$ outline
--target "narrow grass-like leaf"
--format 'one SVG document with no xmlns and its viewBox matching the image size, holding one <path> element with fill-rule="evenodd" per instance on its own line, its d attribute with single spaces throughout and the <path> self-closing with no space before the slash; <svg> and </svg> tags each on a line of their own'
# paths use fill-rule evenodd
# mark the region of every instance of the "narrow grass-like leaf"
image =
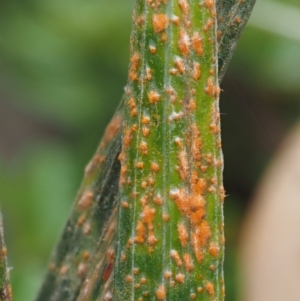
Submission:
<svg viewBox="0 0 300 301">
<path fill-rule="evenodd" d="M 218 55 L 219 72 L 219 76 L 220 82 L 224 76 L 229 63 L 232 56 L 236 47 L 240 36 L 252 12 L 256 0 L 217 0 L 218 24 L 218 30 L 217 32 L 219 48 Z"/>
<path fill-rule="evenodd" d="M 124 109 L 123 100 L 114 117 L 109 125 L 94 157 L 87 167 L 82 185 L 69 219 L 59 243 L 54 252 L 43 284 L 36 300 L 40 301 L 103 300 L 111 300 L 113 292 L 113 284 L 112 280 L 114 273 L 114 252 L 116 244 L 115 232 L 116 228 L 116 212 L 119 189 L 118 185 L 120 172 L 120 164 L 117 158 L 121 149 L 121 127 Z M 246 23 L 251 11 L 254 0 L 240 1 L 223 1 L 219 0 L 217 4 L 217 14 L 219 22 L 219 27 L 223 29 L 222 39 L 218 41 L 219 62 L 219 81 L 221 81 L 226 67 L 231 57 L 240 32 Z M 238 32 L 235 26 L 231 26 L 227 21 L 231 13 L 231 21 L 240 16 L 242 23 L 234 23 L 240 28 Z M 230 41 L 226 43 L 221 41 Z"/>
<path fill-rule="evenodd" d="M 122 151 L 121 155 L 120 200 L 117 235 L 118 242 L 115 271 L 115 301 L 142 300 L 146 298 L 154 300 L 223 300 L 224 293 L 223 266 L 224 235 L 223 214 L 223 202 L 225 194 L 222 182 L 223 159 L 221 151 L 218 72 L 216 7 L 214 1 L 181 0 L 155 1 L 137 0 L 133 16 L 133 28 L 131 38 L 131 62 L 126 90 Z"/>
<path fill-rule="evenodd" d="M 109 279 L 114 256 L 115 243 L 116 213 L 120 164 L 117 158 L 120 152 L 120 128 L 122 120 L 121 111 L 118 110 L 107 128 L 96 153 L 86 168 L 84 179 L 72 212 L 59 243 L 51 259 L 45 280 L 36 300 L 40 301 L 53 300 L 67 301 L 80 300 L 102 300 L 110 283 Z"/>
<path fill-rule="evenodd" d="M 9 279 L 9 269 L 7 265 L 7 250 L 4 239 L 4 234 L 3 225 L 2 214 L 0 210 L 0 301 L 12 301 L 12 290 L 11 285 Z"/>
</svg>

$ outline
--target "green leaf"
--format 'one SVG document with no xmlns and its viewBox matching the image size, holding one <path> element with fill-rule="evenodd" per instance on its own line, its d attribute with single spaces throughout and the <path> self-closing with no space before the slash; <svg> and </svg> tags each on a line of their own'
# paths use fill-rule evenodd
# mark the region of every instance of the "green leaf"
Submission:
<svg viewBox="0 0 300 301">
<path fill-rule="evenodd" d="M 219 93 L 217 55 L 217 24 L 215 3 L 211 1 L 149 1 L 137 0 L 133 16 L 133 28 L 131 38 L 131 62 L 126 90 L 122 154 L 121 152 L 120 201 L 118 212 L 117 247 L 115 274 L 114 300 L 119 301 L 152 299 L 159 300 L 223 300 L 224 293 L 223 264 L 224 243 L 223 202 L 225 194 L 222 182 L 223 158 L 221 149 L 219 102 Z"/>
<path fill-rule="evenodd" d="M 0 301 L 12 301 L 12 289 L 9 280 L 9 269 L 7 265 L 7 250 L 4 239 L 3 223 L 1 210 L 0 213 Z"/>
<path fill-rule="evenodd" d="M 95 155 L 87 167 L 83 182 L 71 214 L 59 243 L 54 252 L 42 287 L 37 297 L 36 301 L 111 300 L 113 291 L 114 261 L 114 253 L 117 241 L 115 236 L 116 228 L 116 214 L 119 195 L 119 177 L 122 172 L 118 158 L 121 148 L 121 128 L 124 110 L 123 100 L 107 129 Z M 218 1 L 217 12 L 219 27 L 223 29 L 223 34 L 218 46 L 219 66 L 219 81 L 221 81 L 240 34 L 250 15 L 254 0 L 241 2 L 231 1 Z M 178 164 L 178 150 L 168 154 L 166 150 L 171 135 L 184 135 L 183 129 L 191 125 L 188 118 L 164 132 L 161 126 L 160 117 L 152 120 L 151 127 L 159 127 L 161 135 L 166 133 L 166 137 L 160 136 L 157 141 L 152 138 L 152 146 L 163 146 L 164 157 L 169 157 L 165 167 L 172 169 Z M 149 58 L 148 64 L 154 66 L 158 77 L 155 89 L 162 89 L 162 81 L 165 75 L 158 68 L 161 63 L 162 71 L 165 63 L 159 58 L 166 55 L 157 42 L 158 59 L 154 61 Z M 210 133 L 200 141 L 205 144 L 203 153 L 209 154 L 215 136 Z M 181 181 L 177 171 L 168 170 L 168 179 L 169 183 L 177 183 Z M 171 207 L 168 214 L 178 220 L 180 216 L 174 200 L 170 200 Z M 202 112 L 198 112 L 192 119 L 198 120 L 207 115 L 207 108 Z M 180 77 L 174 84 L 176 88 L 185 82 L 186 77 Z M 221 271 L 220 259 L 223 255 L 220 253 L 215 268 Z M 234 27 L 228 20 L 235 20 L 237 16 L 243 21 L 234 23 Z M 182 292 L 178 288 L 176 294 L 186 294 L 188 287 L 186 286 Z M 150 283 L 152 289 L 159 290 L 159 284 Z M 156 180 L 160 183 L 165 181 L 163 176 L 158 176 Z M 153 156 L 158 156 L 159 150 L 152 148 Z M 166 239 L 171 242 L 171 234 L 165 232 Z M 208 173 L 211 178 L 215 169 L 211 167 Z M 136 223 L 140 217 L 136 214 L 132 219 Z M 165 110 L 166 114 L 170 112 L 160 104 L 159 108 Z M 117 283 L 121 283 L 121 275 L 117 275 Z M 176 51 L 169 46 L 165 52 Z M 203 72 L 207 75 L 208 67 L 204 67 Z M 156 229 L 157 237 L 161 237 L 161 233 Z M 192 164 L 191 159 L 187 157 L 188 165 Z M 221 180 L 220 172 L 218 172 L 217 181 Z M 179 95 L 183 98 L 184 89 Z M 156 213 L 163 211 L 158 207 Z M 185 138 L 185 147 L 189 146 Z M 145 34 L 153 35 L 153 31 Z M 125 223 L 124 227 L 132 227 Z M 163 162 L 158 162 L 161 168 Z M 214 193 L 209 198 L 214 199 Z M 134 156 L 134 149 L 130 155 Z M 149 160 L 143 163 L 150 164 Z M 186 84 L 191 84 L 189 79 Z M 200 88 L 195 84 L 195 89 Z M 127 116 L 131 113 L 127 110 Z M 135 163 L 131 159 L 131 165 Z M 170 251 L 168 246 L 166 253 Z M 176 231 L 172 234 L 177 236 Z M 173 65 L 170 58 L 169 63 Z M 208 261 L 204 260 L 207 266 Z M 139 41 L 143 41 L 142 36 Z M 127 206 L 124 202 L 123 206 Z"/>
</svg>

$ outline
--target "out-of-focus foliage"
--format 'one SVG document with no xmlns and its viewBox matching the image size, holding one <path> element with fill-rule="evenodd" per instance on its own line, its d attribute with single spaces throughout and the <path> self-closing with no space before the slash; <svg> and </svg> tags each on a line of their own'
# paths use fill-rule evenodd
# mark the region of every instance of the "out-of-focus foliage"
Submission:
<svg viewBox="0 0 300 301">
<path fill-rule="evenodd" d="M 50 252 L 62 229 L 81 179 L 84 167 L 95 150 L 101 135 L 123 93 L 129 57 L 129 38 L 133 0 L 109 0 L 67 1 L 17 0 L 1 3 L 0 18 L 0 202 L 3 209 L 7 244 L 9 252 L 9 265 L 13 267 L 11 278 L 14 289 L 15 300 L 33 299 L 42 278 Z M 221 104 L 224 152 L 225 158 L 225 186 L 229 195 L 225 203 L 225 213 L 227 240 L 225 277 L 227 288 L 227 300 L 232 301 L 236 300 L 237 275 L 235 261 L 239 226 L 251 195 L 267 163 L 290 126 L 299 118 L 300 99 L 300 46 L 298 42 L 253 28 L 247 27 L 240 41 L 222 86 Z M 280 2 L 300 8 L 298 0 L 285 1 Z M 254 10 L 260 10 L 259 0 Z"/>
</svg>

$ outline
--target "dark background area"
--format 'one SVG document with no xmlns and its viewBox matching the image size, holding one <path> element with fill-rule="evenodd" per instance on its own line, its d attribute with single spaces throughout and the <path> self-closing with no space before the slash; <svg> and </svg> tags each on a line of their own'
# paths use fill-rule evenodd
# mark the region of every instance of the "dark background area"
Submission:
<svg viewBox="0 0 300 301">
<path fill-rule="evenodd" d="M 66 220 L 81 180 L 85 166 L 93 154 L 104 130 L 120 100 L 126 83 L 129 54 L 129 40 L 133 0 L 87 1 L 51 0 L 17 0 L 7 2 L 1 1 L 0 20 L 0 203 L 4 214 L 6 237 L 9 253 L 9 263 L 12 268 L 11 277 L 16 300 L 32 300 L 41 282 L 50 253 L 56 242 Z M 248 25 L 243 34 L 222 85 L 221 101 L 223 149 L 225 160 L 224 180 L 228 196 L 225 202 L 226 240 L 225 276 L 228 301 L 237 301 L 238 283 L 237 247 L 239 240 L 239 231 L 256 188 L 265 170 L 281 142 L 300 117 L 300 36 L 291 37 L 290 32 L 280 33 L 268 25 L 275 20 L 280 23 L 275 11 L 265 11 L 266 28 L 257 21 L 263 13 L 263 4 L 281 3 L 300 14 L 300 5 L 298 1 L 268 1 L 260 0 Z M 286 12 L 281 19 L 293 20 Z"/>
</svg>

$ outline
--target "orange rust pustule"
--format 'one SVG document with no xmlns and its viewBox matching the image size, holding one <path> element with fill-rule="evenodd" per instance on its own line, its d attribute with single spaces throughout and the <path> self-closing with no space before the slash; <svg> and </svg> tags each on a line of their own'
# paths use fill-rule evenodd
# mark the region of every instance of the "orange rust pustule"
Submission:
<svg viewBox="0 0 300 301">
<path fill-rule="evenodd" d="M 214 287 L 213 283 L 212 283 L 208 281 L 208 282 L 205 283 L 205 289 L 208 294 L 212 296 L 215 294 Z"/>
<path fill-rule="evenodd" d="M 172 275 L 172 272 L 170 271 L 165 271 L 164 274 L 164 278 L 167 280 L 171 279 Z"/>
<path fill-rule="evenodd" d="M 133 280 L 132 276 L 131 275 L 127 275 L 125 278 L 125 280 L 127 283 L 131 283 Z"/>
<path fill-rule="evenodd" d="M 181 74 L 185 73 L 186 68 L 185 67 L 183 59 L 179 57 L 177 57 L 174 62 L 175 67 L 178 69 L 179 73 L 181 73 Z"/>
<path fill-rule="evenodd" d="M 164 14 L 154 14 L 152 18 L 152 22 L 154 30 L 157 33 L 161 32 L 167 28 L 169 24 L 169 18 Z"/>
<path fill-rule="evenodd" d="M 129 77 L 131 81 L 134 81 L 138 79 L 137 71 L 140 63 L 140 55 L 137 53 L 136 53 L 131 57 L 130 62 L 131 60 L 131 64 L 129 72 Z"/>
<path fill-rule="evenodd" d="M 209 225 L 207 221 L 205 219 L 196 230 L 196 233 L 199 239 L 200 245 L 202 246 L 206 246 L 209 238 L 211 237 L 211 230 Z"/>
<path fill-rule="evenodd" d="M 201 158 L 201 151 L 202 145 L 200 136 L 200 132 L 196 124 L 192 124 L 189 129 L 188 131 L 188 135 L 191 141 L 191 153 L 193 158 L 197 161 L 199 161 Z"/>
<path fill-rule="evenodd" d="M 106 143 L 108 143 L 113 140 L 113 139 L 116 135 L 120 128 L 122 124 L 123 119 L 121 115 L 117 115 L 113 117 L 113 118 L 110 122 L 106 128 L 104 133 L 103 140 Z"/>
<path fill-rule="evenodd" d="M 162 4 L 166 4 L 167 0 L 147 0 L 147 4 L 152 8 L 156 9 L 160 7 Z"/>
<path fill-rule="evenodd" d="M 209 251 L 210 255 L 211 255 L 216 258 L 219 255 L 220 249 L 217 245 L 216 243 L 212 242 L 211 242 L 209 247 Z"/>
<path fill-rule="evenodd" d="M 202 56 L 203 54 L 203 42 L 201 37 L 199 33 L 200 32 L 196 32 L 193 34 L 192 41 L 192 45 L 194 50 L 198 56 Z"/>
<path fill-rule="evenodd" d="M 175 275 L 175 279 L 178 283 L 183 284 L 185 279 L 185 275 L 181 273 L 179 273 Z"/>
<path fill-rule="evenodd" d="M 209 95 L 210 96 L 218 96 L 220 93 L 220 88 L 216 85 L 213 84 L 213 80 L 212 77 L 209 77 L 207 81 L 207 84 L 205 89 L 205 93 Z"/>
<path fill-rule="evenodd" d="M 178 235 L 180 242 L 183 247 L 187 247 L 188 242 L 189 240 L 189 236 L 188 231 L 186 227 L 183 223 L 179 223 L 177 227 L 178 231 Z"/>
<path fill-rule="evenodd" d="M 184 56 L 188 56 L 190 51 L 190 40 L 188 34 L 183 30 L 181 30 L 179 34 L 178 47 L 179 50 Z"/>
<path fill-rule="evenodd" d="M 199 238 L 195 232 L 191 234 L 191 242 L 196 258 L 199 263 L 202 261 L 204 256 L 203 253 L 201 245 L 199 241 Z"/>
<path fill-rule="evenodd" d="M 195 62 L 194 61 L 193 68 L 193 79 L 195 80 L 199 80 L 201 76 L 201 67 L 199 63 Z"/>
<path fill-rule="evenodd" d="M 155 162 L 151 162 L 151 166 L 150 167 L 153 172 L 158 172 L 160 170 L 160 166 Z"/>
<path fill-rule="evenodd" d="M 204 31 L 206 32 L 210 30 L 214 25 L 214 20 L 212 19 L 208 19 L 206 23 L 203 28 Z"/>
<path fill-rule="evenodd" d="M 139 146 L 139 148 L 141 152 L 143 155 L 147 155 L 148 153 L 148 146 L 146 142 L 144 141 L 142 141 Z"/>
<path fill-rule="evenodd" d="M 189 13 L 189 4 L 187 0 L 179 0 L 178 3 L 184 15 L 188 15 Z"/>
<path fill-rule="evenodd" d="M 128 148 L 129 147 L 132 140 L 132 132 L 131 128 L 126 128 L 124 129 L 123 140 L 123 144 L 125 148 Z"/>
<path fill-rule="evenodd" d="M 145 229 L 146 231 L 145 227 L 141 221 L 138 221 L 138 224 L 136 228 L 136 233 L 135 242 L 140 243 L 141 243 L 141 244 L 145 242 Z"/>
<path fill-rule="evenodd" d="M 151 90 L 148 94 L 148 99 L 151 104 L 157 103 L 161 98 L 160 94 L 155 91 Z"/>
<path fill-rule="evenodd" d="M 135 242 L 143 244 L 144 242 L 145 244 L 146 238 L 150 246 L 156 244 L 158 240 L 157 239 L 154 233 L 153 227 L 153 223 L 155 216 L 156 210 L 148 205 L 146 205 L 146 199 L 144 198 L 145 200 L 143 205 L 142 203 L 143 209 L 141 216 L 141 219 L 138 221 L 136 229 L 136 233 Z M 147 225 L 148 233 L 148 235 L 146 235 L 146 229 L 145 225 Z M 151 252 L 153 251 L 152 247 L 148 250 Z"/>
<path fill-rule="evenodd" d="M 146 125 L 150 123 L 150 117 L 145 115 L 143 115 L 142 118 L 141 122 L 143 123 L 141 124 L 146 124 Z"/>
<path fill-rule="evenodd" d="M 186 252 L 183 256 L 183 259 L 186 270 L 190 272 L 191 271 L 195 268 L 194 267 L 191 255 L 187 253 Z"/>
<path fill-rule="evenodd" d="M 86 191 L 81 197 L 78 202 L 77 205 L 78 209 L 81 210 L 85 210 L 89 209 L 89 208 L 92 204 L 94 196 L 93 192 L 89 191 Z"/>
<path fill-rule="evenodd" d="M 197 106 L 195 101 L 192 97 L 192 99 L 190 99 L 188 104 L 187 107 L 190 112 L 196 111 L 195 110 Z"/>
<path fill-rule="evenodd" d="M 179 166 L 178 171 L 182 180 L 186 180 L 188 175 L 188 167 L 189 169 L 188 163 L 187 154 L 184 150 L 180 150 L 182 151 L 179 151 L 178 156 Z"/>
<path fill-rule="evenodd" d="M 164 285 L 162 284 L 160 285 L 159 286 L 156 292 L 156 296 L 159 301 L 162 301 L 166 299 L 166 289 Z"/>
<path fill-rule="evenodd" d="M 179 190 L 171 193 L 171 197 L 175 202 L 179 210 L 182 214 L 188 218 L 191 223 L 191 244 L 193 248 L 195 256 L 198 262 L 201 262 L 203 259 L 203 248 L 205 248 L 211 235 L 210 227 L 208 223 L 205 219 L 205 200 L 203 194 L 206 189 L 206 180 L 201 178 L 199 179 L 196 173 L 193 173 L 191 180 L 191 192 L 188 192 L 184 189 Z M 183 241 L 183 242 L 185 246 L 185 241 Z M 173 255 L 175 258 L 175 253 Z"/>
<path fill-rule="evenodd" d="M 175 261 L 175 263 L 178 267 L 182 266 L 182 261 L 179 254 L 176 250 L 171 250 L 170 254 L 171 258 Z"/>
<path fill-rule="evenodd" d="M 148 127 L 144 126 L 143 128 L 142 126 L 142 135 L 145 137 L 149 136 L 150 132 L 150 129 Z"/>
</svg>

